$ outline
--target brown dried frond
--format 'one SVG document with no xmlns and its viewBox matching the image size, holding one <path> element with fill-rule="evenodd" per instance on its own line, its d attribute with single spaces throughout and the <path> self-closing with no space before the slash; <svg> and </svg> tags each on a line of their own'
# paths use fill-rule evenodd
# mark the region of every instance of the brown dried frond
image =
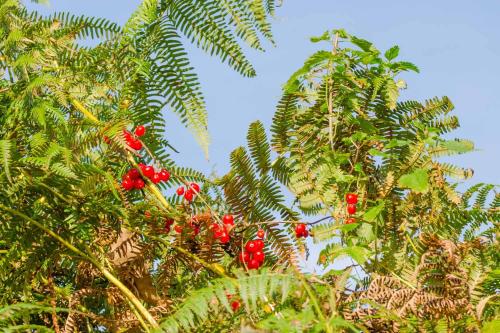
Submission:
<svg viewBox="0 0 500 333">
<path fill-rule="evenodd" d="M 460 265 L 469 249 L 480 246 L 481 242 L 458 244 L 450 240 L 444 240 L 435 235 L 422 234 L 420 239 L 425 249 L 413 274 L 416 278 L 417 285 L 412 288 L 391 277 L 385 276 L 375 276 L 366 290 L 356 295 L 352 295 L 346 299 L 346 302 L 354 302 L 355 306 L 354 310 L 345 309 L 343 313 L 346 319 L 354 321 L 360 321 L 373 332 L 400 332 L 400 324 L 381 313 L 379 308 L 373 307 L 372 301 L 404 320 L 412 316 L 422 319 L 460 319 L 467 315 L 474 315 L 473 306 L 470 300 L 470 293 L 467 273 Z"/>
</svg>

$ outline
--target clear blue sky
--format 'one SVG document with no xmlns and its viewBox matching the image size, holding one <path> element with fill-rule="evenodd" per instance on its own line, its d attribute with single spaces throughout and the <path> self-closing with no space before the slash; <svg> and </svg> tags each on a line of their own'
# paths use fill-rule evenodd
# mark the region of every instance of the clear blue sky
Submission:
<svg viewBox="0 0 500 333">
<path fill-rule="evenodd" d="M 454 102 L 462 127 L 456 132 L 456 136 L 474 140 L 478 151 L 453 159 L 458 164 L 475 169 L 474 182 L 500 183 L 500 84 L 500 0 L 467 1 L 463 0 L 420 1 L 356 0 L 351 1 L 329 0 L 284 0 L 283 6 L 277 10 L 277 16 L 273 22 L 276 47 L 269 45 L 265 53 L 250 50 L 248 54 L 258 73 L 257 78 L 247 79 L 243 78 L 218 61 L 191 47 L 191 59 L 199 75 L 206 98 L 209 114 L 209 127 L 211 134 L 210 161 L 206 161 L 200 148 L 174 116 L 167 112 L 166 116 L 169 123 L 169 140 L 182 152 L 177 159 L 181 165 L 192 166 L 208 173 L 215 169 L 219 175 L 228 170 L 228 156 L 232 149 L 244 143 L 248 123 L 259 119 L 269 126 L 277 102 L 280 96 L 280 87 L 287 79 L 319 45 L 310 43 L 308 38 L 333 28 L 344 28 L 349 32 L 371 41 L 382 51 L 396 44 L 400 46 L 400 58 L 416 64 L 421 69 L 421 74 L 409 74 L 403 77 L 409 85 L 403 97 L 421 100 L 435 96 L 447 95 Z M 50 6 L 28 5 L 45 13 L 56 11 L 70 11 L 75 13 L 106 17 L 122 24 L 140 1 L 136 0 L 51 0 Z"/>
</svg>

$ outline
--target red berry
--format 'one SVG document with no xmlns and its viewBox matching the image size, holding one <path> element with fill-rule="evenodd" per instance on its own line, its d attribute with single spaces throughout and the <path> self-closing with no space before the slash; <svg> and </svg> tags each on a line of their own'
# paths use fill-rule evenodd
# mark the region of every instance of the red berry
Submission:
<svg viewBox="0 0 500 333">
<path fill-rule="evenodd" d="M 231 307 L 233 311 L 237 311 L 240 307 L 241 306 L 239 301 L 232 301 L 231 306 Z"/>
<path fill-rule="evenodd" d="M 296 236 L 296 238 L 301 238 L 303 235 L 303 233 L 295 232 Z"/>
<path fill-rule="evenodd" d="M 155 173 L 154 168 L 151 166 L 145 166 L 142 171 L 144 175 L 145 176 L 151 179 Z"/>
<path fill-rule="evenodd" d="M 354 218 L 351 217 L 351 218 L 346 219 L 345 224 L 351 224 L 356 222 Z"/>
<path fill-rule="evenodd" d="M 215 233 L 216 231 L 220 230 L 220 226 L 216 223 L 212 223 L 209 228 L 211 231 Z"/>
<path fill-rule="evenodd" d="M 251 259 L 248 263 L 247 265 L 249 269 L 258 269 L 260 265 L 260 263 L 255 259 Z"/>
<path fill-rule="evenodd" d="M 348 193 L 346 196 L 346 202 L 349 204 L 356 204 L 358 201 L 358 196 L 356 194 L 352 193 Z"/>
<path fill-rule="evenodd" d="M 255 242 L 253 241 L 248 241 L 245 246 L 245 250 L 251 253 L 255 252 L 256 251 L 257 251 Z"/>
<path fill-rule="evenodd" d="M 192 182 L 194 183 L 190 183 L 190 187 L 194 192 L 195 193 L 199 193 L 200 189 L 200 186 L 196 183 Z"/>
<path fill-rule="evenodd" d="M 193 226 L 193 234 L 194 236 L 198 235 L 200 231 L 200 227 L 198 226 Z"/>
<path fill-rule="evenodd" d="M 105 143 L 109 145 L 110 143 L 111 145 L 111 141 L 109 137 L 108 136 L 104 136 L 103 138 Z"/>
<path fill-rule="evenodd" d="M 239 255 L 239 259 L 241 263 L 248 263 L 250 260 L 250 254 L 248 252 L 244 251 L 242 251 Z"/>
<path fill-rule="evenodd" d="M 234 225 L 234 219 L 233 215 L 229 214 L 227 214 L 223 216 L 223 223 L 225 224 Z"/>
<path fill-rule="evenodd" d="M 257 236 L 257 237 L 263 239 L 265 237 L 265 233 L 264 230 L 260 229 L 259 231 L 258 229 Z"/>
<path fill-rule="evenodd" d="M 134 139 L 130 139 L 132 140 L 128 141 L 128 145 L 133 149 L 135 150 L 139 150 L 142 149 L 142 142 L 140 140 Z"/>
<path fill-rule="evenodd" d="M 161 181 L 164 181 L 165 182 L 169 180 L 170 176 L 170 174 L 166 169 L 162 169 L 159 174 Z"/>
<path fill-rule="evenodd" d="M 260 239 L 258 239 L 253 241 L 255 245 L 256 251 L 262 251 L 264 247 L 264 242 Z"/>
<path fill-rule="evenodd" d="M 131 133 L 125 130 L 123 130 L 123 135 L 126 141 L 130 141 L 132 138 Z"/>
<path fill-rule="evenodd" d="M 171 230 L 170 226 L 168 225 L 166 225 L 164 229 L 164 232 L 168 234 Z"/>
<path fill-rule="evenodd" d="M 134 180 L 134 186 L 136 189 L 140 189 L 144 188 L 145 184 L 143 180 L 140 178 Z"/>
<path fill-rule="evenodd" d="M 169 218 L 165 220 L 165 226 L 168 227 L 169 227 L 174 224 L 174 220 L 170 218 Z"/>
<path fill-rule="evenodd" d="M 122 182 L 122 186 L 126 191 L 130 190 L 134 188 L 134 182 L 132 180 L 128 179 L 124 179 Z"/>
<path fill-rule="evenodd" d="M 146 128 L 142 125 L 138 126 L 137 126 L 135 130 L 135 134 L 139 137 L 143 136 L 145 134 L 146 130 Z"/>
<path fill-rule="evenodd" d="M 181 196 L 182 195 L 184 194 L 184 187 L 179 187 L 176 191 L 177 195 Z"/>
<path fill-rule="evenodd" d="M 128 171 L 128 175 L 129 175 L 131 179 L 136 179 L 140 177 L 140 174 L 138 170 L 134 168 Z"/>
<path fill-rule="evenodd" d="M 149 211 L 145 211 L 144 216 L 145 214 L 145 218 L 149 219 L 151 217 L 151 213 Z"/>
<path fill-rule="evenodd" d="M 225 232 L 226 231 L 222 230 L 220 228 L 214 231 L 214 237 L 216 238 L 220 238 Z"/>
<path fill-rule="evenodd" d="M 127 173 L 122 176 L 122 181 L 127 180 L 131 181 L 133 184 L 134 179 L 131 177 L 129 173 Z"/>
<path fill-rule="evenodd" d="M 257 260 L 259 263 L 263 263 L 265 258 L 265 256 L 264 252 L 260 251 L 258 251 L 253 254 L 253 259 Z"/>
<path fill-rule="evenodd" d="M 351 215 L 356 213 L 356 205 L 352 204 L 348 204 L 347 206 L 347 210 L 348 214 L 350 214 Z"/>
<path fill-rule="evenodd" d="M 222 232 L 221 237 L 220 235 L 219 241 L 223 244 L 225 244 L 229 242 L 230 240 L 230 238 L 226 231 Z"/>
<path fill-rule="evenodd" d="M 181 228 L 183 227 L 179 225 L 175 225 L 174 228 L 175 232 L 179 234 L 182 233 L 183 228 Z"/>
<path fill-rule="evenodd" d="M 297 234 L 302 234 L 306 229 L 306 225 L 301 223 L 302 224 L 297 224 L 295 228 L 296 235 Z"/>
<path fill-rule="evenodd" d="M 193 200 L 194 194 L 192 190 L 190 189 L 189 189 L 184 193 L 184 197 L 188 202 L 189 200 L 189 202 Z"/>
<path fill-rule="evenodd" d="M 158 184 L 161 180 L 160 175 L 158 173 L 154 173 L 154 174 L 151 178 L 151 180 L 154 184 Z"/>
<path fill-rule="evenodd" d="M 303 237 L 306 238 L 310 235 L 309 234 L 308 230 L 305 230 L 302 234 Z"/>
</svg>

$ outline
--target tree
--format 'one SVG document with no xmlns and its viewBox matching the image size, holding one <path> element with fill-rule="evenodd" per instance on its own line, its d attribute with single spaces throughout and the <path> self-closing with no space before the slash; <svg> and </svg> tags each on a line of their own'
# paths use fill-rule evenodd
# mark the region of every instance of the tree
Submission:
<svg viewBox="0 0 500 333">
<path fill-rule="evenodd" d="M 39 331 L 227 331 L 246 328 L 286 332 L 313 331 L 317 332 L 358 331 L 388 332 L 445 331 L 495 331 L 498 326 L 498 227 L 500 198 L 494 185 L 478 184 L 460 194 L 453 178 L 471 178 L 472 171 L 441 162 L 441 156 L 465 153 L 475 148 L 469 140 L 443 138 L 459 125 L 449 98 L 434 98 L 424 102 L 399 101 L 399 91 L 407 87 L 400 74 L 418 67 L 406 61 L 397 61 L 397 45 L 382 54 L 369 42 L 337 29 L 311 40 L 330 43 L 333 49 L 315 52 L 286 83 L 272 123 L 270 139 L 260 121 L 250 124 L 246 146 L 235 149 L 230 156 L 231 170 L 225 176 L 211 179 L 193 169 L 178 168 L 170 158 L 161 111 L 165 106 L 177 113 L 195 134 L 202 147 L 207 147 L 206 113 L 200 88 L 182 45 L 181 34 L 206 51 L 215 54 L 244 76 L 255 75 L 238 44 L 237 38 L 260 50 L 262 37 L 272 41 L 268 18 L 274 11 L 274 1 L 144 1 L 123 28 L 101 19 L 58 14 L 50 18 L 27 12 L 17 1 L 4 1 L 0 7 L 1 128 L 0 253 L 1 305 L 0 326 L 7 331 L 32 329 Z M 322 249 L 318 262 L 327 272 L 317 277 L 300 270 L 300 255 L 306 251 L 307 232 Z M 343 271 L 328 269 L 341 255 L 353 262 Z M 77 38 L 99 38 L 95 46 L 81 47 Z M 287 204 L 287 194 L 295 198 L 292 205 Z M 176 194 L 168 195 L 168 189 L 178 187 Z M 264 254 L 257 253 L 265 241 Z"/>
</svg>

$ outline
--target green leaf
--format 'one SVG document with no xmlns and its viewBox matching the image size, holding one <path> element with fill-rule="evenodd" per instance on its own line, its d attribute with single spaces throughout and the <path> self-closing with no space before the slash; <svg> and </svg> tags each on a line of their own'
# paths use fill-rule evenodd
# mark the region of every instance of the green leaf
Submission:
<svg viewBox="0 0 500 333">
<path fill-rule="evenodd" d="M 367 261 L 370 254 L 370 251 L 366 248 L 358 246 L 352 246 L 345 248 L 341 251 L 349 256 L 359 264 L 361 265 L 365 263 Z"/>
<path fill-rule="evenodd" d="M 12 181 L 10 173 L 11 152 L 11 142 L 8 140 L 0 140 L 0 158 L 6 175 L 10 183 Z"/>
<path fill-rule="evenodd" d="M 468 152 L 474 150 L 474 144 L 472 141 L 455 139 L 456 140 L 449 140 L 442 143 L 443 146 L 450 150 L 460 154 Z"/>
<path fill-rule="evenodd" d="M 361 48 L 363 51 L 368 52 L 373 52 L 378 51 L 372 46 L 374 45 L 370 42 L 366 40 L 353 36 L 351 36 L 351 42 L 355 45 Z"/>
<path fill-rule="evenodd" d="M 330 38 L 330 33 L 329 31 L 325 31 L 321 36 L 315 36 L 310 38 L 310 41 L 314 43 L 315 43 L 323 41 L 329 41 L 331 37 Z"/>
<path fill-rule="evenodd" d="M 494 320 L 487 322 L 483 325 L 481 333 L 495 333 L 500 332 L 500 319 L 494 319 Z"/>
<path fill-rule="evenodd" d="M 390 48 L 390 49 L 386 51 L 384 55 L 385 55 L 386 59 L 390 61 L 396 58 L 399 54 L 399 46 L 396 45 Z"/>
<path fill-rule="evenodd" d="M 374 222 L 383 210 L 385 206 L 384 202 L 382 202 L 378 204 L 378 205 L 371 208 L 363 215 L 363 219 L 368 222 Z"/>
<path fill-rule="evenodd" d="M 418 193 L 423 193 L 427 191 L 429 186 L 428 181 L 428 175 L 427 170 L 423 169 L 416 169 L 415 171 L 409 174 L 403 175 L 399 180 L 399 185 L 404 188 L 408 188 Z"/>
<path fill-rule="evenodd" d="M 391 78 L 389 78 L 385 83 L 383 91 L 385 99 L 385 103 L 388 108 L 392 110 L 394 110 L 396 107 L 397 100 L 399 96 L 399 90 L 397 85 L 395 81 Z"/>
</svg>

